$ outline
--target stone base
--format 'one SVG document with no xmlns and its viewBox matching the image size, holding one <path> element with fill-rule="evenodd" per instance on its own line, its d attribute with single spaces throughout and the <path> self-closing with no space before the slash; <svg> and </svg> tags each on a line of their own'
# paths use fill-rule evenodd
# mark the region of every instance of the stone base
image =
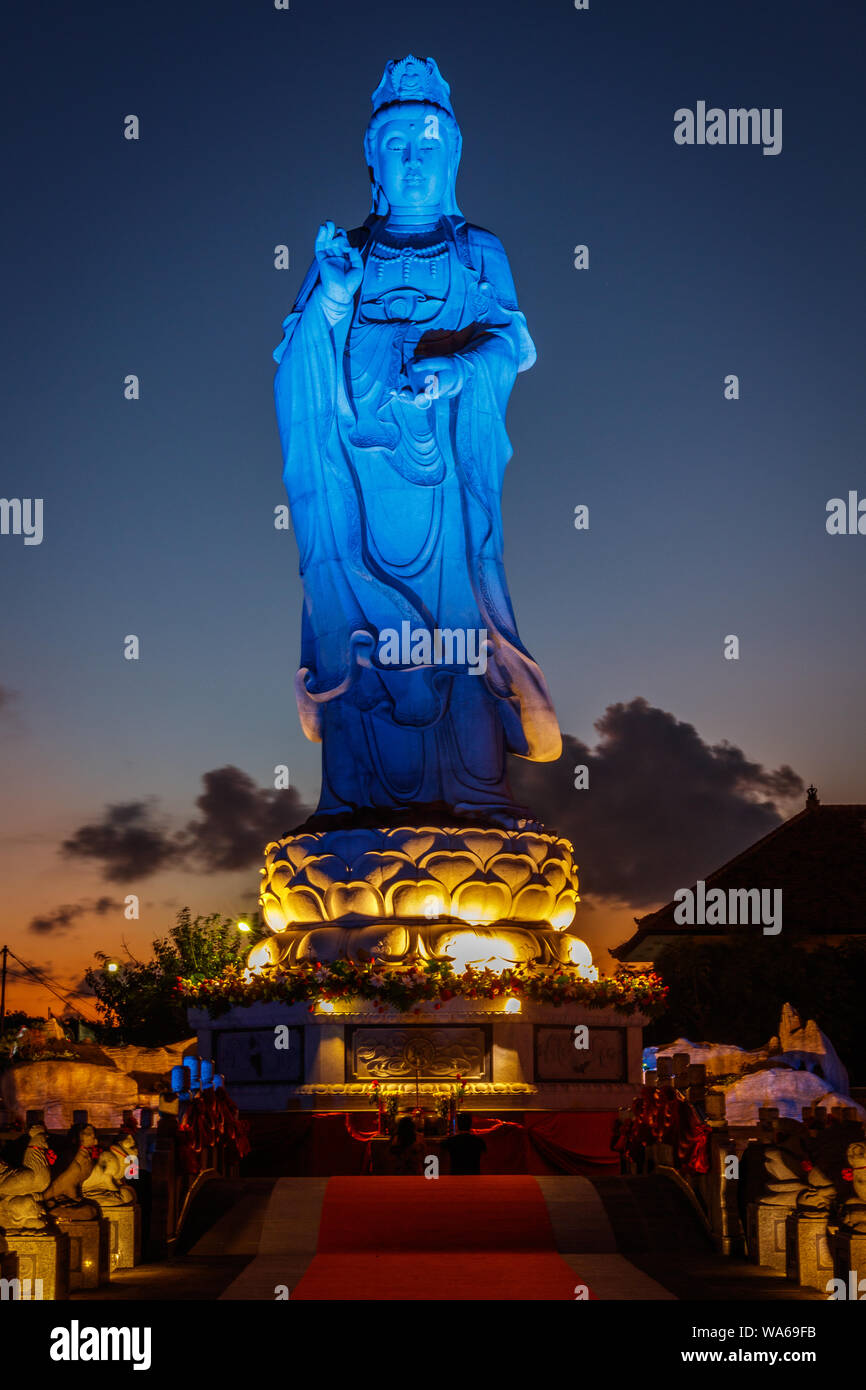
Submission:
<svg viewBox="0 0 866 1390">
<path fill-rule="evenodd" d="M 791 1212 L 790 1208 L 769 1205 L 763 1202 L 753 1202 L 747 1206 L 747 1237 L 749 1258 L 757 1264 L 770 1267 L 785 1274 L 786 1268 L 786 1221 Z"/>
<path fill-rule="evenodd" d="M 833 1263 L 832 1277 L 843 1282 L 850 1298 L 852 1290 L 858 1290 L 857 1298 L 866 1302 L 866 1234 L 853 1233 L 841 1228 L 830 1236 L 830 1246 Z M 860 1290 L 861 1280 L 865 1286 Z"/>
<path fill-rule="evenodd" d="M 833 1276 L 833 1261 L 828 1239 L 827 1224 L 827 1214 L 807 1215 L 793 1212 L 788 1215 L 786 1223 L 786 1269 L 787 1277 L 803 1287 L 826 1292 L 828 1282 Z"/>
<path fill-rule="evenodd" d="M 417 1080 L 423 1104 L 453 1092 L 460 1077 L 467 1087 L 463 1107 L 481 1110 L 615 1110 L 630 1103 L 642 1082 L 642 1032 L 645 1016 L 575 1004 L 551 1005 L 522 1000 L 520 1013 L 507 1012 L 505 1000 L 452 1000 L 438 1009 L 428 1002 L 407 1013 L 376 1009 L 365 1001 L 335 1001 L 330 1012 L 305 1005 L 259 1004 L 235 1008 L 212 1019 L 204 1009 L 189 1010 L 190 1025 L 197 1030 L 200 1057 L 213 1059 L 233 1099 L 243 1110 L 263 1112 L 291 1109 L 369 1111 L 374 1080 L 387 1094 L 414 1095 Z M 288 1046 L 274 1046 L 278 1028 Z M 587 1034 L 575 1035 L 577 1025 L 586 1025 Z"/>
<path fill-rule="evenodd" d="M 103 1216 L 109 1224 L 109 1273 L 122 1269 L 130 1269 L 140 1262 L 141 1254 L 141 1213 L 137 1203 L 111 1206 L 98 1202 Z"/>
<path fill-rule="evenodd" d="M 97 1216 L 89 1220 L 79 1220 L 62 1217 L 56 1208 L 52 1214 L 57 1227 L 69 1239 L 69 1290 L 94 1289 L 109 1281 L 110 1272 L 111 1228 L 105 1217 Z"/>
<path fill-rule="evenodd" d="M 55 1301 L 68 1299 L 69 1290 L 69 1245 L 67 1237 L 62 1232 L 27 1235 L 15 1235 L 7 1231 L 4 1236 L 8 1255 L 14 1256 L 17 1264 L 15 1275 L 28 1292 L 29 1298 L 33 1300 Z"/>
</svg>

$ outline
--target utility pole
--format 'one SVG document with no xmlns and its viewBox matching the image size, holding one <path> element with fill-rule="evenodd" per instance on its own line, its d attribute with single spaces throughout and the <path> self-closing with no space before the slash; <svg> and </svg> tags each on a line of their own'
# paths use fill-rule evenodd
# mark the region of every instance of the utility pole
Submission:
<svg viewBox="0 0 866 1390">
<path fill-rule="evenodd" d="M 0 1033 L 2 1033 L 5 1016 L 5 1001 L 7 969 L 7 962 L 9 949 L 7 945 L 2 946 L 2 970 L 0 970 Z"/>
</svg>

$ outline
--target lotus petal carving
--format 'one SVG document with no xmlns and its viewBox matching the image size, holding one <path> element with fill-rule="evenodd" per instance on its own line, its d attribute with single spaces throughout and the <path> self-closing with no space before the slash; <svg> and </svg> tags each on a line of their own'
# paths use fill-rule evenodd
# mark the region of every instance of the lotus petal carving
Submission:
<svg viewBox="0 0 866 1390">
<path fill-rule="evenodd" d="M 267 845 L 260 901 L 266 924 L 275 932 L 316 923 L 358 923 L 358 919 L 448 919 L 479 924 L 513 921 L 564 930 L 572 922 L 578 897 L 578 876 L 569 841 L 540 831 L 514 831 L 468 826 L 439 827 L 426 826 L 308 832 L 274 841 Z"/>
</svg>

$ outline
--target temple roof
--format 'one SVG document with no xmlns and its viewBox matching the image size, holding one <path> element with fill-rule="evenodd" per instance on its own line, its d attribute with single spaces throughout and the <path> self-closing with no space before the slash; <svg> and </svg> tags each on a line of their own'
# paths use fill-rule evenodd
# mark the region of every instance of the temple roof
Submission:
<svg viewBox="0 0 866 1390">
<path fill-rule="evenodd" d="M 864 891 L 866 887 L 866 804 L 823 805 L 810 795 L 805 808 L 705 878 L 707 889 L 782 889 L 784 931 L 802 937 L 829 937 L 866 934 Z M 609 953 L 617 960 L 628 962 L 653 960 L 661 947 L 687 938 L 723 938 L 734 929 L 715 925 L 681 925 L 673 919 L 678 904 L 674 899 L 659 909 L 636 920 L 637 930 L 632 937 Z"/>
</svg>

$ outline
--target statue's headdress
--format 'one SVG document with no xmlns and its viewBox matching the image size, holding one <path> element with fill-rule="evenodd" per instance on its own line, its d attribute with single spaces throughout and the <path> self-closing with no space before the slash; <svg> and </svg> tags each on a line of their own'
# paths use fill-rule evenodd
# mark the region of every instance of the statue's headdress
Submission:
<svg viewBox="0 0 866 1390">
<path fill-rule="evenodd" d="M 454 114 L 450 99 L 450 88 L 443 78 L 435 60 L 431 58 L 423 59 L 410 54 L 400 60 L 392 60 L 387 63 L 381 82 L 371 97 L 374 117 L 383 107 L 397 103 L 418 102 L 434 105 L 445 111 L 453 118 Z"/>
<path fill-rule="evenodd" d="M 372 115 L 365 137 L 365 155 L 373 187 L 373 213 L 387 213 L 387 204 L 375 178 L 375 131 L 388 116 L 389 109 L 409 103 L 418 103 L 436 108 L 442 115 L 441 127 L 449 143 L 450 159 L 450 177 L 443 210 L 450 215 L 461 215 L 456 200 L 455 184 L 462 146 L 462 139 L 450 99 L 450 89 L 433 58 L 421 58 L 410 54 L 399 60 L 392 60 L 387 63 L 381 81 L 372 96 Z"/>
</svg>

